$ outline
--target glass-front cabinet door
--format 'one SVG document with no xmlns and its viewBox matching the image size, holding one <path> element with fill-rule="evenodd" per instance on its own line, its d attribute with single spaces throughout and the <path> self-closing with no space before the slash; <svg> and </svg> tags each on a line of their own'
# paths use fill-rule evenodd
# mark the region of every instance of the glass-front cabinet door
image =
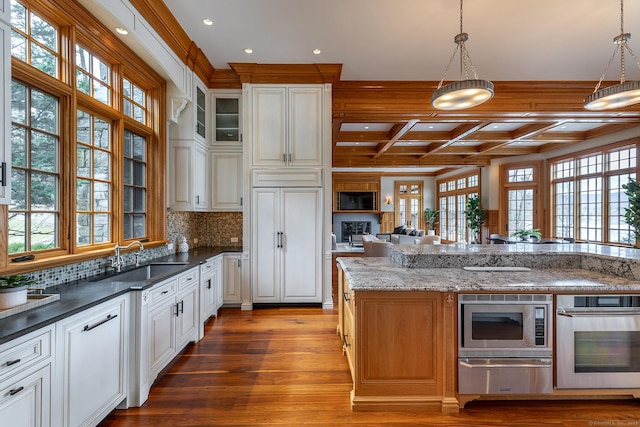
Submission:
<svg viewBox="0 0 640 427">
<path fill-rule="evenodd" d="M 242 130 L 241 126 L 242 122 L 241 97 L 241 93 L 236 91 L 232 92 L 222 92 L 214 91 L 212 94 L 212 107 L 214 123 L 214 131 L 213 144 L 218 146 L 223 145 L 237 145 L 242 142 Z"/>
</svg>

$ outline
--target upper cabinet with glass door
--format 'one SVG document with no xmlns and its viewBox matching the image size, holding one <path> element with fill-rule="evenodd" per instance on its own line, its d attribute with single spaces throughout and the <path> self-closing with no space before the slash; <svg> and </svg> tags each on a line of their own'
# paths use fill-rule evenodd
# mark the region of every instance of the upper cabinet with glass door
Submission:
<svg viewBox="0 0 640 427">
<path fill-rule="evenodd" d="M 212 145 L 217 146 L 229 146 L 240 147 L 242 140 L 242 123 L 241 92 L 234 90 L 220 90 L 212 92 L 212 116 L 214 121 L 213 126 Z"/>
</svg>

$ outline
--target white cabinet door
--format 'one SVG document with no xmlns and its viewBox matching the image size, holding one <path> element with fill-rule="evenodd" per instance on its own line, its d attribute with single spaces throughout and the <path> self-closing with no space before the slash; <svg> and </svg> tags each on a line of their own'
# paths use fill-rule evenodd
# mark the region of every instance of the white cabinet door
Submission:
<svg viewBox="0 0 640 427">
<path fill-rule="evenodd" d="M 170 205 L 173 210 L 184 211 L 207 210 L 208 206 L 208 151 L 205 145 L 187 140 L 175 140 L 170 143 L 170 153 L 168 161 L 169 175 L 168 181 L 170 198 Z"/>
<path fill-rule="evenodd" d="M 105 416 L 127 397 L 128 361 L 128 295 L 112 300 L 56 323 L 57 379 L 61 387 L 62 407 L 62 426 L 94 425 Z"/>
<path fill-rule="evenodd" d="M 176 306 L 176 329 L 177 351 L 181 351 L 190 341 L 197 341 L 199 325 L 199 312 L 200 308 L 198 295 L 199 295 L 198 281 L 195 281 L 180 291 Z"/>
<path fill-rule="evenodd" d="M 0 134 L 2 137 L 0 144 L 0 204 L 9 204 L 11 200 L 11 138 L 10 131 L 11 125 L 10 121 L 11 77 L 11 61 L 10 46 L 11 32 L 8 26 L 0 22 L 0 52 L 1 56 L 0 65 L 0 99 L 4 100 L 0 105 Z M 8 8 L 8 0 L 6 3 Z"/>
<path fill-rule="evenodd" d="M 307 188 L 303 189 L 282 189 L 283 198 L 281 216 L 283 223 L 282 271 L 282 302 L 320 302 L 322 297 L 321 292 L 321 262 L 322 258 L 321 251 L 321 191 L 315 188 Z"/>
<path fill-rule="evenodd" d="M 209 183 L 208 174 L 209 167 L 207 167 L 208 159 L 208 151 L 206 147 L 199 144 L 195 144 L 194 159 L 194 168 L 185 169 L 183 172 L 188 174 L 192 169 L 194 184 L 194 210 L 208 210 L 208 181 Z"/>
<path fill-rule="evenodd" d="M 14 427 L 45 427 L 51 424 L 50 416 L 51 406 L 51 381 L 50 364 L 43 367 L 30 374 L 22 374 L 0 384 L 0 418 L 2 425 Z"/>
<path fill-rule="evenodd" d="M 322 119 L 323 109 L 322 97 L 323 93 L 322 87 L 316 86 L 312 87 L 288 87 L 288 126 L 289 130 L 288 141 L 288 163 L 292 166 L 322 166 L 323 132 L 323 123 Z"/>
<path fill-rule="evenodd" d="M 226 305 L 234 305 L 241 304 L 242 301 L 241 288 L 242 281 L 241 254 L 224 253 L 224 268 L 223 291 L 223 303 Z"/>
<path fill-rule="evenodd" d="M 175 320 L 177 308 L 175 298 L 171 298 L 149 311 L 148 318 L 147 329 L 148 339 L 149 367 L 148 371 L 151 378 L 155 378 L 168 362 L 172 360 L 176 353 L 176 339 Z"/>
<path fill-rule="evenodd" d="M 285 86 L 254 86 L 251 93 L 252 99 L 252 163 L 256 166 L 281 166 L 314 167 L 322 166 L 323 134 L 323 87 L 319 85 L 289 85 Z"/>
<path fill-rule="evenodd" d="M 252 264 L 253 302 L 321 302 L 321 262 L 321 190 L 317 188 L 255 188 L 253 192 L 253 215 L 254 223 Z"/>
<path fill-rule="evenodd" d="M 253 252 L 252 260 L 253 302 L 280 302 L 280 264 L 281 256 L 280 249 L 281 231 L 279 214 L 280 210 L 280 190 L 273 188 L 253 189 L 252 205 L 253 211 L 252 216 L 253 220 L 252 233 L 253 240 L 252 247 Z"/>
<path fill-rule="evenodd" d="M 224 146 L 237 147 L 241 146 L 242 140 L 242 102 L 241 104 L 242 95 L 241 91 L 235 90 L 217 90 L 211 92 L 212 103 L 211 107 L 213 122 L 212 126 L 213 130 L 212 137 L 212 146 L 217 147 Z"/>
<path fill-rule="evenodd" d="M 253 164 L 260 166 L 284 166 L 287 162 L 287 148 L 286 91 L 286 87 L 255 87 L 252 91 L 252 150 Z"/>
<path fill-rule="evenodd" d="M 211 159 L 212 183 L 211 210 L 216 211 L 242 211 L 242 185 L 243 163 L 243 156 L 242 152 L 225 152 L 211 151 Z"/>
</svg>

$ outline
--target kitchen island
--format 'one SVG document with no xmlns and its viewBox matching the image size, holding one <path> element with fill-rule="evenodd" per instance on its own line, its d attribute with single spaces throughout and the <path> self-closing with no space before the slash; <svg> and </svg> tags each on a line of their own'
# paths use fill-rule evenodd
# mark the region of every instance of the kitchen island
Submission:
<svg viewBox="0 0 640 427">
<path fill-rule="evenodd" d="M 338 331 L 343 340 L 343 349 L 348 359 L 354 385 L 351 396 L 352 408 L 356 410 L 435 410 L 455 412 L 468 401 L 481 396 L 459 395 L 457 373 L 458 297 L 460 293 L 600 294 L 613 293 L 640 294 L 640 250 L 587 244 L 551 244 L 545 245 L 519 244 L 515 245 L 395 245 L 389 258 L 339 258 L 339 318 Z M 536 395 L 486 395 L 482 398 L 599 398 L 605 396 L 640 396 L 640 390 L 619 389 L 609 390 L 556 390 L 551 393 Z M 463 267 L 502 267 L 501 271 L 467 271 Z M 504 271 L 504 267 L 523 267 L 531 271 Z"/>
</svg>

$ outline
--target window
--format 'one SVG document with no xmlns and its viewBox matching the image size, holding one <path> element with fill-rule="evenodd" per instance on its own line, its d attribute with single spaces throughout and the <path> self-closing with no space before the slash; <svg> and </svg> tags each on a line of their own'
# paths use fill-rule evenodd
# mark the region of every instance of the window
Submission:
<svg viewBox="0 0 640 427">
<path fill-rule="evenodd" d="M 540 161 L 532 164 L 510 164 L 501 166 L 501 173 L 502 191 L 500 195 L 502 209 L 500 209 L 501 219 L 501 229 L 506 231 L 508 235 L 512 235 L 519 230 L 530 230 L 536 228 L 541 228 L 539 224 L 538 211 L 543 203 L 539 199 L 541 180 L 540 170 L 541 166 Z"/>
<path fill-rule="evenodd" d="M 145 99 L 145 92 L 140 88 L 125 78 L 123 82 L 124 114 L 127 116 L 132 118 L 138 122 L 144 124 L 146 116 Z"/>
<path fill-rule="evenodd" d="M 422 207 L 423 181 L 407 182 L 401 182 L 397 181 L 395 186 L 396 200 L 396 218 L 398 218 L 397 224 L 415 228 L 422 228 Z"/>
<path fill-rule="evenodd" d="M 77 162 L 76 181 L 76 241 L 79 246 L 107 242 L 111 242 L 111 168 L 112 160 L 111 127 L 108 122 L 78 109 L 77 116 L 77 134 L 76 157 Z"/>
<path fill-rule="evenodd" d="M 631 244 L 631 230 L 624 218 L 624 211 L 629 202 L 622 187 L 631 177 L 636 178 L 636 144 L 623 143 L 602 148 L 583 154 L 578 157 L 550 159 L 550 170 L 552 194 L 551 220 L 557 237 L 572 237 L 579 240 L 606 243 Z"/>
<path fill-rule="evenodd" d="M 146 237 L 146 142 L 145 138 L 125 129 L 124 139 L 124 239 L 141 239 Z"/>
<path fill-rule="evenodd" d="M 11 87 L 12 100 L 11 105 L 12 126 L 11 131 L 12 163 L 12 199 L 9 207 L 8 230 L 8 254 L 58 248 L 59 193 L 59 103 L 57 98 L 19 82 L 13 81 Z"/>
<path fill-rule="evenodd" d="M 104 32 L 99 41 L 93 35 L 104 27 L 89 15 L 82 15 L 82 25 L 77 25 L 79 5 L 72 1 L 54 13 L 37 0 L 12 0 L 12 54 L 21 61 L 12 60 L 12 129 L 11 138 L 12 160 L 12 201 L 9 207 L 6 257 L 34 254 L 35 260 L 28 264 L 8 263 L 5 273 L 33 271 L 46 266 L 56 266 L 87 259 L 104 257 L 116 242 L 121 243 L 131 239 L 145 239 L 149 248 L 161 244 L 165 238 L 165 142 L 158 137 L 164 133 L 164 79 L 145 63 L 136 58 L 117 37 Z"/>
<path fill-rule="evenodd" d="M 80 91 L 107 105 L 111 105 L 110 67 L 107 64 L 96 57 L 86 49 L 79 45 L 76 45 L 76 88 Z"/>
<path fill-rule="evenodd" d="M 11 55 L 56 78 L 58 74 L 59 53 L 58 42 L 58 32 L 55 27 L 15 0 L 11 0 L 11 22 L 12 26 L 11 43 Z"/>
<path fill-rule="evenodd" d="M 439 207 L 440 213 L 440 231 L 441 239 L 451 241 L 469 241 L 466 218 L 464 212 L 466 208 L 466 204 L 469 197 L 479 195 L 479 172 L 474 172 L 467 175 L 453 177 L 444 179 L 437 182 Z"/>
</svg>

